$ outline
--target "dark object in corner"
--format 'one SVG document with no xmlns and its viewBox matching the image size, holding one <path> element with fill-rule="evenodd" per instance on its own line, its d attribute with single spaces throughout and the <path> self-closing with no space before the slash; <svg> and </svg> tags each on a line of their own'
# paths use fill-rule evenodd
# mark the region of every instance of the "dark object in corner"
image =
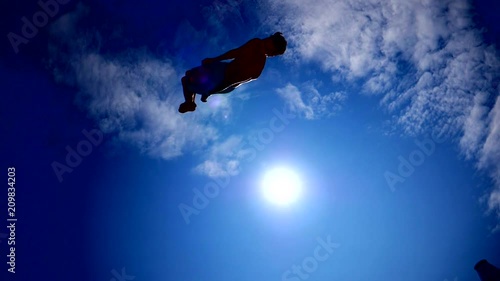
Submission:
<svg viewBox="0 0 500 281">
<path fill-rule="evenodd" d="M 474 268 L 477 272 L 481 280 L 482 281 L 500 281 L 500 269 L 489 263 L 487 260 L 483 259 L 476 263 L 475 267 Z"/>
</svg>

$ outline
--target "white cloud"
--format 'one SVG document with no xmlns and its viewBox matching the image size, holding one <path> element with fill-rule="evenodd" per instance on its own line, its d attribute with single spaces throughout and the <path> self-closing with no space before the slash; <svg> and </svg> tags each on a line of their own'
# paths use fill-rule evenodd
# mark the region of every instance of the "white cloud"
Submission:
<svg viewBox="0 0 500 281">
<path fill-rule="evenodd" d="M 313 119 L 314 114 L 313 109 L 309 106 L 305 104 L 302 98 L 302 93 L 298 89 L 298 88 L 293 85 L 289 83 L 285 87 L 276 90 L 279 96 L 285 100 L 286 104 L 292 113 L 299 113 L 304 115 L 306 119 Z"/>
<path fill-rule="evenodd" d="M 498 62 L 494 49 L 483 45 L 478 31 L 472 28 L 472 17 L 468 12 L 469 8 L 466 1 L 423 1 L 419 0 L 407 1 L 365 1 L 355 0 L 334 2 L 325 0 L 319 0 L 311 2 L 295 1 L 275 1 L 269 0 L 270 11 L 264 16 L 269 24 L 275 25 L 273 29 L 284 31 L 290 42 L 291 56 L 302 60 L 318 62 L 324 70 L 332 72 L 336 79 L 346 79 L 352 82 L 362 82 L 365 93 L 383 95 L 382 104 L 391 111 L 399 115 L 397 121 L 410 134 L 418 134 L 432 127 L 443 129 L 446 133 L 453 134 L 460 130 L 465 118 L 464 113 L 469 112 L 475 95 L 492 89 L 484 73 L 498 74 Z"/>
<path fill-rule="evenodd" d="M 494 107 L 490 112 L 488 118 L 489 122 L 486 122 L 489 126 L 486 139 L 484 142 L 479 154 L 479 167 L 485 169 L 489 169 L 493 179 L 496 184 L 495 188 L 491 192 L 488 199 L 488 210 L 495 213 L 499 219 L 500 217 L 500 96 L 496 100 Z M 493 231 L 500 231 L 500 223 L 499 221 Z M 483 125 L 478 122 L 478 126 Z"/>
<path fill-rule="evenodd" d="M 474 98 L 474 104 L 471 110 L 469 115 L 466 119 L 463 128 L 463 136 L 460 140 L 460 145 L 465 155 L 469 159 L 477 155 L 480 145 L 483 141 L 486 133 L 485 122 L 486 114 L 488 113 L 488 109 L 485 104 L 488 94 L 484 93 L 478 93 Z"/>
<path fill-rule="evenodd" d="M 489 113 L 488 119 L 484 122 L 488 125 L 487 136 L 484 142 L 480 152 L 480 167 L 487 167 L 493 164 L 499 165 L 500 155 L 500 97 L 497 97 L 495 104 L 493 108 Z M 480 121 L 477 125 L 483 125 Z M 496 174 L 500 177 L 500 172 Z"/>
<path fill-rule="evenodd" d="M 233 176 L 238 174 L 242 159 L 246 156 L 245 151 L 241 149 L 242 145 L 242 136 L 230 136 L 225 140 L 212 145 L 206 156 L 206 160 L 195 168 L 194 171 L 198 173 L 207 175 L 212 178 Z"/>
<path fill-rule="evenodd" d="M 299 114 L 310 120 L 327 117 L 331 116 L 340 110 L 346 95 L 341 92 L 337 92 L 321 95 L 315 86 L 311 84 L 304 86 L 304 90 L 300 91 L 297 87 L 290 83 L 288 83 L 285 87 L 276 89 L 277 94 L 284 100 L 290 112 Z"/>
<path fill-rule="evenodd" d="M 466 0 L 410 0 L 406 1 L 394 0 L 298 1 L 262 0 L 267 9 L 262 9 L 262 19 L 265 24 L 284 33 L 290 42 L 289 56 L 304 62 L 317 62 L 325 72 L 331 73 L 334 81 L 344 81 L 361 84 L 365 93 L 379 95 L 383 107 L 394 116 L 395 125 L 411 136 L 431 131 L 445 134 L 450 137 L 458 135 L 461 149 L 466 157 L 477 160 L 479 168 L 489 170 L 497 183 L 496 189 L 490 193 L 489 210 L 500 210 L 498 171 L 500 171 L 500 150 L 499 135 L 500 119 L 498 99 L 494 107 L 488 101 L 499 95 L 494 85 L 500 76 L 500 63 L 497 50 L 483 42 L 480 31 L 475 28 L 470 3 Z M 313 111 L 296 87 L 289 85 L 281 90 L 290 92 L 287 102 L 295 110 L 303 112 L 306 118 L 311 117 Z"/>
</svg>

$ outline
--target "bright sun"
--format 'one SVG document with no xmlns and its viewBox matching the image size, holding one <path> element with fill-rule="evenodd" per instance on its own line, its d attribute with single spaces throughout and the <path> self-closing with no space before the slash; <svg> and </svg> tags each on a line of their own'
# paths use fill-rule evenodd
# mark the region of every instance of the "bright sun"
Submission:
<svg viewBox="0 0 500 281">
<path fill-rule="evenodd" d="M 280 167 L 268 171 L 264 176 L 262 184 L 262 190 L 264 197 L 272 203 L 283 206 L 288 205 L 296 201 L 299 197 L 301 193 L 302 189 L 302 184 L 299 178 L 296 173 L 288 169 Z"/>
</svg>

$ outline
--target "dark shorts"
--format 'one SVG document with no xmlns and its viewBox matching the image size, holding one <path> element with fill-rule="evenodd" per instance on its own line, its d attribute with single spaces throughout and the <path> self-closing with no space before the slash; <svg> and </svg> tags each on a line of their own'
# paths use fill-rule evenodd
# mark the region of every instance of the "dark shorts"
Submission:
<svg viewBox="0 0 500 281">
<path fill-rule="evenodd" d="M 188 80 L 187 89 L 191 92 L 197 93 L 202 95 L 210 92 L 221 85 L 224 79 L 226 69 L 229 63 L 223 62 L 215 62 L 210 64 L 197 67 L 190 70 L 186 72 Z"/>
</svg>

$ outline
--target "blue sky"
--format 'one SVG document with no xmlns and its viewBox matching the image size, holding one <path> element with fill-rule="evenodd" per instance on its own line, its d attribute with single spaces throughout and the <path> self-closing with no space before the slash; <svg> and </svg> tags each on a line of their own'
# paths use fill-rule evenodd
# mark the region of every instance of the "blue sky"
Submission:
<svg viewBox="0 0 500 281">
<path fill-rule="evenodd" d="M 500 112 L 499 87 L 500 75 L 498 3 L 491 1 L 419 1 L 322 1 L 228 0 L 206 1 L 82 1 L 41 2 L 51 4 L 48 17 L 37 2 L 24 1 L 1 3 L 3 40 L 0 67 L 3 100 L 0 109 L 2 169 L 16 168 L 16 275 L 7 272 L 7 239 L 0 235 L 2 274 L 13 280 L 219 280 L 437 280 L 479 280 L 472 266 L 483 258 L 500 267 Z M 180 80 L 186 70 L 199 65 L 203 58 L 216 56 L 255 37 L 264 38 L 280 30 L 288 40 L 288 51 L 281 57 L 269 58 L 261 77 L 226 95 L 213 96 L 193 113 L 179 114 L 176 110 L 183 99 Z M 260 189 L 265 173 L 279 166 L 293 170 L 302 182 L 303 191 L 297 202 L 283 208 L 265 200 Z M 0 234 L 7 233 L 6 199 L 2 199 Z M 35 31 L 26 26 L 23 17 L 32 22 L 35 14 L 39 24 Z"/>
</svg>

